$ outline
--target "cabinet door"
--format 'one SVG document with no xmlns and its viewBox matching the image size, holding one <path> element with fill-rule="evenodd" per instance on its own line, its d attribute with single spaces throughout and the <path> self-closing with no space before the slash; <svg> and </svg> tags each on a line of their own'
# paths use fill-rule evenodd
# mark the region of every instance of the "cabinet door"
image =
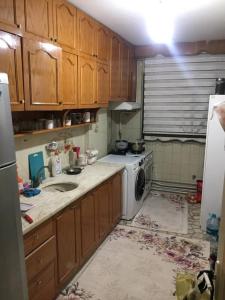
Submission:
<svg viewBox="0 0 225 300">
<path fill-rule="evenodd" d="M 108 63 L 110 58 L 110 36 L 109 32 L 106 27 L 102 26 L 104 25 L 99 24 L 97 27 L 96 34 L 97 35 L 96 38 L 97 43 L 96 48 L 96 52 L 98 59 L 102 60 L 103 62 Z"/>
<path fill-rule="evenodd" d="M 112 36 L 111 43 L 111 61 L 110 80 L 110 98 L 113 100 L 120 98 L 120 81 L 121 77 L 120 68 L 120 41 L 118 37 L 116 36 Z"/>
<path fill-rule="evenodd" d="M 23 27 L 24 23 L 24 13 L 23 8 L 24 4 L 24 0 L 0 0 L 0 19 L 1 29 L 11 32 L 11 31 L 16 33 Z"/>
<path fill-rule="evenodd" d="M 25 28 L 26 32 L 34 34 L 44 38 L 53 39 L 53 11 L 52 0 L 24 0 L 25 2 Z"/>
<path fill-rule="evenodd" d="M 120 94 L 121 98 L 126 99 L 124 100 L 128 99 L 129 78 L 129 48 L 125 43 L 121 43 L 121 56 L 120 54 L 121 62 L 121 90 Z"/>
<path fill-rule="evenodd" d="M 21 45 L 21 39 L 17 36 L 0 31 L 0 72 L 8 73 L 9 83 L 9 89 L 11 105 L 13 110 L 23 110 L 24 108 L 23 84 L 22 69 Z"/>
<path fill-rule="evenodd" d="M 66 108 L 76 108 L 78 107 L 77 90 L 77 56 L 73 54 L 63 51 L 62 56 L 62 96 L 63 106 Z"/>
<path fill-rule="evenodd" d="M 114 225 L 116 225 L 120 219 L 122 214 L 122 207 L 121 203 L 122 199 L 121 180 L 121 174 L 119 173 L 114 176 L 111 181 L 111 201 L 112 203 L 111 208 L 112 215 L 111 217 L 113 226 Z"/>
<path fill-rule="evenodd" d="M 93 56 L 96 56 L 96 39 L 95 35 L 96 31 L 96 26 L 94 20 L 90 17 L 84 13 L 80 11 L 77 12 L 78 26 L 78 40 L 79 50 L 85 54 Z"/>
<path fill-rule="evenodd" d="M 78 84 L 79 106 L 82 107 L 90 107 L 95 106 L 97 102 L 96 99 L 96 63 L 94 60 L 86 58 L 80 57 L 78 57 Z"/>
<path fill-rule="evenodd" d="M 97 78 L 97 100 L 99 104 L 107 104 L 109 99 L 109 86 L 110 82 L 109 73 L 109 69 L 108 65 L 107 65 L 99 63 L 97 65 L 97 70 L 96 74 Z"/>
<path fill-rule="evenodd" d="M 80 221 L 81 227 L 81 261 L 84 261 L 94 250 L 96 246 L 96 241 L 95 214 L 95 199 L 93 194 L 88 194 L 86 197 L 81 200 L 81 223 Z"/>
<path fill-rule="evenodd" d="M 57 233 L 57 243 L 58 265 L 58 280 L 61 285 L 69 275 L 78 268 L 79 264 L 78 250 L 77 239 L 77 233 L 79 229 L 76 226 L 76 207 L 72 207 L 67 209 L 56 219 Z"/>
<path fill-rule="evenodd" d="M 137 66 L 135 58 L 134 49 L 134 47 L 130 47 L 129 50 L 129 87 L 128 96 L 129 100 L 135 100 L 136 98 L 136 70 Z"/>
<path fill-rule="evenodd" d="M 66 46 L 75 49 L 76 47 L 76 30 L 77 22 L 76 13 L 76 9 L 75 7 L 64 0 L 54 0 L 53 5 L 54 16 L 55 20 L 54 22 L 55 26 L 54 35 L 57 42 L 63 46 Z"/>
<path fill-rule="evenodd" d="M 110 230 L 111 225 L 110 222 L 110 207 L 109 190 L 110 186 L 108 182 L 106 183 L 105 183 L 96 190 L 95 195 L 96 202 L 97 208 L 96 213 L 97 211 L 97 235 L 99 240 L 101 240 L 107 235 Z"/>
<path fill-rule="evenodd" d="M 52 44 L 44 42 L 37 40 L 24 39 L 24 69 L 25 91 L 25 106 L 27 110 L 56 110 L 61 108 L 62 101 L 61 88 L 61 68 L 62 60 L 61 56 L 62 49 Z"/>
</svg>

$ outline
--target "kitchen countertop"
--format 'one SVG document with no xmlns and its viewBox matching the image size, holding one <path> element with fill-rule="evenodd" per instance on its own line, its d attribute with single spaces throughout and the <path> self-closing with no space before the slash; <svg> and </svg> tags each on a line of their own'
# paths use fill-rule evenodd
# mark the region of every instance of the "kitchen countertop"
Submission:
<svg viewBox="0 0 225 300">
<path fill-rule="evenodd" d="M 124 164 L 113 164 L 101 162 L 96 162 L 95 164 L 86 166 L 82 172 L 78 175 L 69 175 L 63 174 L 59 176 L 52 178 L 47 179 L 40 185 L 41 193 L 35 197 L 27 198 L 23 196 L 20 196 L 20 201 L 23 203 L 27 203 L 35 205 L 26 213 L 33 219 L 33 223 L 30 224 L 22 218 L 22 226 L 23 234 L 27 233 L 66 207 L 109 178 L 124 168 Z M 64 192 L 57 191 L 53 192 L 42 190 L 42 188 L 50 184 L 65 182 L 77 183 L 78 187 L 72 191 Z"/>
</svg>

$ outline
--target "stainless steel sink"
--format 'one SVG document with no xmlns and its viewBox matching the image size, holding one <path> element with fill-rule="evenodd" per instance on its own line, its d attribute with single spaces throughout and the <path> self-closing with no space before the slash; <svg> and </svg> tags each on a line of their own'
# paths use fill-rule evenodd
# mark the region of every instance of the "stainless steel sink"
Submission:
<svg viewBox="0 0 225 300">
<path fill-rule="evenodd" d="M 44 187 L 43 186 L 43 190 L 50 192 L 66 192 L 76 189 L 78 186 L 78 184 L 69 182 L 61 182 L 63 183 L 58 183 L 50 184 Z"/>
</svg>

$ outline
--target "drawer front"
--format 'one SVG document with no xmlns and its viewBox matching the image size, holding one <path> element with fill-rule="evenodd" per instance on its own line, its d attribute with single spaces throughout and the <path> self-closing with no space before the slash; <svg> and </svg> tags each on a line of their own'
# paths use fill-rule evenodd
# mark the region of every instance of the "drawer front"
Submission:
<svg viewBox="0 0 225 300">
<path fill-rule="evenodd" d="M 52 261 L 53 261 L 56 256 L 56 240 L 55 236 L 53 236 L 42 245 L 34 251 L 29 255 L 25 258 L 26 264 L 28 282 L 32 279 L 41 271 Z"/>
<path fill-rule="evenodd" d="M 30 282 L 28 287 L 29 291 L 29 299 L 36 300 L 49 300 L 54 298 L 56 291 L 55 277 L 56 267 L 54 262 L 52 262 L 49 266 Z"/>
<path fill-rule="evenodd" d="M 32 233 L 25 236 L 24 240 L 25 256 L 27 255 L 36 248 L 41 245 L 41 244 L 52 236 L 54 235 L 54 231 L 53 222 L 51 221 L 44 224 L 39 228 Z"/>
</svg>

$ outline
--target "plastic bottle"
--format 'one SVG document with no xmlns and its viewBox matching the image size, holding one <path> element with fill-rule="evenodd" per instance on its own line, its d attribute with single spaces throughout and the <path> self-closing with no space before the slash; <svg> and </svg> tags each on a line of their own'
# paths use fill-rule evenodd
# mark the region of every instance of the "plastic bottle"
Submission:
<svg viewBox="0 0 225 300">
<path fill-rule="evenodd" d="M 218 237 L 219 225 L 219 221 L 216 215 L 217 214 L 209 214 L 209 217 L 207 221 L 207 228 L 206 226 L 207 237 L 208 239 L 211 243 L 212 248 L 217 248 Z"/>
<path fill-rule="evenodd" d="M 52 175 L 54 177 L 60 175 L 62 172 L 61 159 L 60 157 L 57 153 L 51 157 L 51 161 Z"/>
</svg>

